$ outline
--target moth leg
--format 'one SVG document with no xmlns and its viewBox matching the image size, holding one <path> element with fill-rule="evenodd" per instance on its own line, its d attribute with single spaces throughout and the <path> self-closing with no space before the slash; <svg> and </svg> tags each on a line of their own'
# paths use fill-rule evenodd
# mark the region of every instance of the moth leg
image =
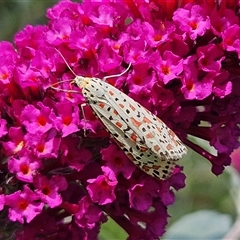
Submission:
<svg viewBox="0 0 240 240">
<path fill-rule="evenodd" d="M 84 110 L 84 107 L 88 104 L 84 103 L 80 105 L 81 110 L 83 115 L 84 121 L 84 137 L 86 137 L 86 129 L 87 125 L 86 127 L 87 121 Z"/>
</svg>

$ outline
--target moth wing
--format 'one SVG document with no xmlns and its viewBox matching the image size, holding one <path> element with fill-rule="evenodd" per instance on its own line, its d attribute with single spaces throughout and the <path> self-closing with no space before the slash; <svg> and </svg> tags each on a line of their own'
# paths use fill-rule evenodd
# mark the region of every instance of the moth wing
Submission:
<svg viewBox="0 0 240 240">
<path fill-rule="evenodd" d="M 152 176 L 160 179 L 164 179 L 168 178 L 171 174 L 175 166 L 175 162 L 168 160 L 163 160 L 144 144 L 139 145 L 134 142 L 125 134 L 124 129 L 128 125 L 121 119 L 120 115 L 113 114 L 115 109 L 109 105 L 105 105 L 106 109 L 109 114 L 106 114 L 106 110 L 100 107 L 101 104 L 97 104 L 90 104 L 96 114 L 101 120 L 102 122 L 113 137 L 119 146 L 122 148 L 133 163 L 141 169 L 148 174 Z M 121 121 L 123 128 L 119 128 L 116 123 Z M 110 121 L 109 119 L 110 115 L 112 117 Z"/>
<path fill-rule="evenodd" d="M 118 113 L 121 117 L 138 137 L 136 139 L 136 144 L 141 145 L 143 141 L 147 148 L 151 149 L 160 159 L 165 160 L 176 160 L 181 159 L 183 155 L 187 153 L 187 148 L 183 145 L 181 141 L 173 131 L 162 121 L 145 108 L 128 96 L 109 84 L 105 83 L 105 92 L 104 97 Z"/>
</svg>

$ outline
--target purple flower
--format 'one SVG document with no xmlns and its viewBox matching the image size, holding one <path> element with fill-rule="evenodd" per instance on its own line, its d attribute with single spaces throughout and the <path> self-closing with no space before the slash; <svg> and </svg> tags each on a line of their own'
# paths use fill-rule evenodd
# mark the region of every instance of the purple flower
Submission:
<svg viewBox="0 0 240 240">
<path fill-rule="evenodd" d="M 33 149 L 32 151 L 34 154 L 36 156 L 40 158 L 48 158 L 55 157 L 58 155 L 59 145 L 61 140 L 60 139 L 56 134 L 55 130 L 45 133 L 36 135 L 32 134 L 26 134 L 26 138 L 27 144 L 25 145 Z"/>
<path fill-rule="evenodd" d="M 78 171 L 82 170 L 85 165 L 92 159 L 92 155 L 90 151 L 87 149 L 83 147 L 79 149 L 78 150 L 79 139 L 75 137 L 70 137 L 62 139 L 60 149 L 61 147 L 62 154 L 61 158 L 62 164 L 65 164 L 70 167 L 77 170 Z"/>
<path fill-rule="evenodd" d="M 62 239 L 67 235 L 69 239 L 73 239 L 75 240 L 79 237 L 80 239 L 84 239 L 85 234 L 83 230 L 78 227 L 76 227 L 76 224 L 70 224 L 67 226 L 57 221 L 52 217 L 50 212 L 49 214 L 45 211 L 38 215 L 28 224 L 26 224 L 24 228 L 17 231 L 16 234 L 16 239 L 20 240 L 29 239 L 36 239 L 37 236 L 39 236 L 39 231 L 41 231 L 41 236 L 45 237 L 49 237 L 50 236 L 53 238 Z"/>
<path fill-rule="evenodd" d="M 45 133 L 46 132 L 52 128 L 52 123 L 49 118 L 50 113 L 51 109 L 47 107 L 45 107 L 42 103 L 38 103 L 39 109 L 36 108 L 32 105 L 27 105 L 23 110 L 21 115 L 21 119 L 22 123 L 26 128 L 29 133 L 34 134 L 41 132 Z"/>
<path fill-rule="evenodd" d="M 155 81 L 156 83 L 156 75 L 153 71 L 153 73 L 149 73 L 148 71 L 149 67 L 149 62 L 145 59 L 140 60 L 142 61 L 138 61 L 134 67 L 133 65 L 133 74 L 128 77 L 127 80 L 129 83 L 129 91 L 133 93 L 138 93 L 143 90 L 143 91 L 147 91 L 148 87 L 150 87 L 151 88 L 154 83 Z M 116 84 L 116 86 L 119 84 L 120 80 L 118 80 Z M 125 81 L 124 79 L 121 81 Z"/>
<path fill-rule="evenodd" d="M 17 54 L 11 44 L 7 42 L 1 42 L 0 45 L 0 52 L 1 50 L 0 57 L 0 61 L 1 65 L 0 74 L 1 84 L 6 85 L 7 85 L 10 83 L 13 76 L 13 70 L 14 72 L 17 56 Z"/>
<path fill-rule="evenodd" d="M 114 191 L 118 181 L 110 179 L 107 176 L 101 175 L 96 178 L 96 179 L 90 179 L 88 180 L 89 184 L 87 188 L 88 191 L 91 198 L 93 202 L 97 202 L 101 205 L 102 205 L 113 202 L 116 198 Z"/>
<path fill-rule="evenodd" d="M 4 149 L 7 155 L 8 156 L 12 156 L 10 155 L 15 154 L 21 151 L 23 148 L 25 144 L 24 134 L 22 129 L 19 127 L 11 127 L 8 131 L 8 135 L 9 141 L 5 142 L 2 143 Z"/>
<path fill-rule="evenodd" d="M 94 204 L 92 202 L 89 197 L 84 197 L 80 200 L 79 205 L 79 211 L 74 215 L 76 219 L 76 222 L 80 227 L 88 229 L 92 229 L 97 225 L 100 220 L 105 222 L 104 217 L 102 210 Z"/>
<path fill-rule="evenodd" d="M 220 48 L 213 44 L 209 44 L 209 45 L 203 47 L 199 47 L 197 50 L 198 66 L 200 69 L 206 72 L 210 72 L 217 73 L 220 71 L 221 67 L 221 63 L 224 59 L 223 55 L 223 51 Z"/>
<path fill-rule="evenodd" d="M 5 119 L 0 119 L 0 137 L 1 137 L 7 134 L 8 133 L 6 125 L 7 125 L 7 123 Z"/>
<path fill-rule="evenodd" d="M 5 196 L 6 195 L 2 194 L 0 196 L 0 211 L 4 208 L 5 202 Z"/>
<path fill-rule="evenodd" d="M 162 25 L 161 21 L 156 21 L 153 26 L 147 22 L 144 22 L 143 25 L 143 30 L 146 34 L 146 40 L 150 47 L 157 47 L 162 45 L 160 44 L 166 43 L 169 41 L 173 34 L 175 30 L 175 26 L 174 24 L 170 22 L 166 22 L 163 24 Z M 160 27 L 155 27 L 158 23 Z"/>
<path fill-rule="evenodd" d="M 179 56 L 174 55 L 171 51 L 166 51 L 163 53 L 163 57 L 162 57 L 157 54 L 152 54 L 152 62 L 151 66 L 157 71 L 160 79 L 162 79 L 163 83 L 166 84 L 172 80 L 178 77 L 182 71 L 183 70 L 183 66 L 182 61 Z"/>
<path fill-rule="evenodd" d="M 75 107 L 73 110 L 72 107 L 71 103 L 59 103 L 57 104 L 56 105 L 56 109 L 58 112 L 57 116 L 52 116 L 52 121 L 55 121 L 55 125 L 58 130 L 62 131 L 62 137 L 65 137 L 70 134 L 78 131 L 79 127 L 78 128 L 79 122 L 79 113 L 78 108 Z"/>
<path fill-rule="evenodd" d="M 38 238 L 39 234 L 46 239 L 50 236 L 61 239 L 67 236 L 71 239 L 97 239 L 101 224 L 107 220 L 106 215 L 110 217 L 128 233 L 130 239 L 157 239 L 164 233 L 168 216 L 167 207 L 175 202 L 173 189 L 178 190 L 185 186 L 185 178 L 182 167 L 176 166 L 171 176 L 164 181 L 150 177 L 134 165 L 127 156 L 110 137 L 104 126 L 95 116 L 82 94 L 80 89 L 71 83 L 75 76 L 66 65 L 60 54 L 56 50 L 60 51 L 75 74 L 87 77 L 96 77 L 101 79 L 106 76 L 120 73 L 131 63 L 129 72 L 118 78 L 108 78 L 107 82 L 131 97 L 160 118 L 179 136 L 184 143 L 211 162 L 213 173 L 220 174 L 230 162 L 230 153 L 239 146 L 240 97 L 239 64 L 240 53 L 239 38 L 239 21 L 233 6 L 224 1 L 218 9 L 214 1 L 200 1 L 178 7 L 178 1 L 105 1 L 101 2 L 87 1 L 80 4 L 64 0 L 46 12 L 50 22 L 45 26 L 27 26 L 15 36 L 14 42 L 16 49 L 8 42 L 0 42 L 0 137 L 2 162 L 6 180 L 15 183 L 2 190 L 0 197 L 0 209 L 8 208 L 10 221 L 17 221 L 24 225 L 22 229 L 16 233 L 17 239 Z M 206 140 L 216 151 L 215 156 L 189 139 L 189 135 Z"/>
<path fill-rule="evenodd" d="M 28 185 L 24 185 L 23 191 L 17 191 L 12 194 L 8 195 L 5 196 L 5 204 L 10 207 L 9 208 L 9 219 L 13 221 L 18 221 L 23 224 L 25 219 L 28 224 L 36 215 L 40 214 L 43 208 L 44 204 L 38 201 L 39 199 L 38 195 L 30 190 L 27 186 Z"/>
<path fill-rule="evenodd" d="M 210 27 L 210 23 L 209 16 L 207 16 L 207 14 L 206 10 L 202 7 L 198 5 L 194 5 L 188 4 L 190 5 L 186 5 L 184 9 L 180 8 L 174 12 L 173 20 L 177 25 L 183 34 L 190 37 L 193 41 L 194 40 L 199 36 L 203 36 Z"/>
<path fill-rule="evenodd" d="M 230 26 L 222 33 L 223 43 L 223 48 L 228 51 L 231 52 L 231 51 L 239 53 L 238 54 L 238 58 L 240 55 L 240 49 L 239 51 L 240 43 L 240 38 L 239 40 L 240 34 L 240 29 L 239 25 L 235 24 L 231 26 Z"/>
<path fill-rule="evenodd" d="M 12 157 L 8 160 L 8 168 L 11 173 L 15 173 L 17 178 L 21 181 L 28 182 L 33 182 L 33 178 L 36 172 L 38 172 L 42 166 L 41 161 L 34 156 L 35 155 L 28 154 L 27 150 L 25 153 L 25 155 L 19 157 L 19 159 Z"/>
<path fill-rule="evenodd" d="M 153 202 L 153 198 L 157 196 L 157 191 L 159 187 L 156 183 L 156 182 L 146 179 L 138 183 L 133 185 L 128 191 L 129 192 L 129 196 L 130 206 L 141 211 L 147 210 L 151 206 Z"/>
<path fill-rule="evenodd" d="M 216 10 L 218 9 L 213 9 L 210 16 L 211 20 L 211 28 L 213 32 L 216 36 L 221 37 L 222 32 L 223 32 L 231 26 L 235 25 L 233 24 L 238 24 L 239 21 L 237 16 L 234 11 L 233 11 L 229 9 L 225 9 L 223 12 L 223 14 L 218 14 L 220 13 Z M 228 1 L 224 2 L 227 3 L 228 3 Z"/>
<path fill-rule="evenodd" d="M 59 195 L 58 191 L 62 191 L 66 189 L 67 187 L 67 183 L 64 177 L 60 176 L 54 176 L 50 179 L 47 179 L 46 177 L 39 175 L 37 175 L 34 179 L 34 187 L 36 188 L 36 192 L 43 202 L 48 204 L 50 206 L 49 207 L 53 208 L 60 205 L 62 201 L 60 194 Z"/>
<path fill-rule="evenodd" d="M 191 56 L 184 61 L 184 72 L 182 78 L 183 84 L 181 89 L 186 99 L 193 100 L 193 99 L 200 100 L 207 98 L 212 92 L 213 83 L 214 83 L 212 78 L 216 75 L 214 74 L 208 74 L 200 81 L 199 82 L 198 74 L 199 74 L 196 61 L 197 58 L 195 56 Z"/>
<path fill-rule="evenodd" d="M 129 179 L 131 176 L 136 167 L 135 167 L 133 163 L 130 162 L 128 158 L 120 148 L 115 144 L 112 144 L 107 147 L 109 148 L 102 149 L 101 153 L 102 155 L 102 159 L 107 162 L 106 163 L 105 165 L 109 167 L 114 173 L 115 177 L 119 175 L 121 172 L 125 178 Z"/>
</svg>

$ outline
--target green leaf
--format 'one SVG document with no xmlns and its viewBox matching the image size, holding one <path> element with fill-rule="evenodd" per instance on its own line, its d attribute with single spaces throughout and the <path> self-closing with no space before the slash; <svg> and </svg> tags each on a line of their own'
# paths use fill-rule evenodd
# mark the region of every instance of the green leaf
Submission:
<svg viewBox="0 0 240 240">
<path fill-rule="evenodd" d="M 110 240 L 108 239 L 115 240 L 123 240 L 127 239 L 127 233 L 115 222 L 110 218 L 109 218 L 107 222 L 103 224 L 102 225 L 99 237 L 100 240 Z"/>
<path fill-rule="evenodd" d="M 230 215 L 218 213 L 219 212 L 208 210 L 202 210 L 186 215 L 176 222 L 170 226 L 165 235 L 164 239 L 170 240 L 171 239 L 186 239 L 184 240 L 191 239 L 208 239 L 206 240 L 213 239 L 221 239 L 228 231 L 232 225 L 232 221 Z"/>
</svg>

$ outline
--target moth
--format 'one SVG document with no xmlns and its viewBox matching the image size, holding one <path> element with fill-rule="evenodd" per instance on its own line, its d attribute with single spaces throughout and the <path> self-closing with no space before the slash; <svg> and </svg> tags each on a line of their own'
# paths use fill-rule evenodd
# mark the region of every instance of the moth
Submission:
<svg viewBox="0 0 240 240">
<path fill-rule="evenodd" d="M 106 82 L 106 78 L 118 77 L 123 75 L 129 70 L 130 66 L 122 73 L 110 76 L 107 76 L 102 79 L 79 76 L 75 74 L 61 53 L 57 50 L 74 76 L 73 82 L 81 89 L 83 95 L 95 114 L 101 121 L 113 138 L 133 163 L 149 175 L 159 179 L 166 179 L 171 175 L 176 163 L 183 155 L 187 154 L 187 149 L 173 131 L 160 119 L 144 107 L 122 92 L 113 86 Z"/>
</svg>

